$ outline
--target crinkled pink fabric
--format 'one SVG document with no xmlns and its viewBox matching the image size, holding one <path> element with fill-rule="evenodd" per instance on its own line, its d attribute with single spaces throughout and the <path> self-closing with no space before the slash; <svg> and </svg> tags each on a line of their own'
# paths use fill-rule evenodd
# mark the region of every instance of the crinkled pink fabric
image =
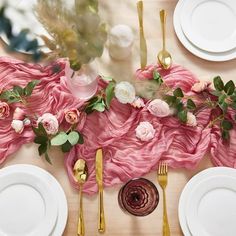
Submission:
<svg viewBox="0 0 236 236">
<path fill-rule="evenodd" d="M 160 159 L 166 160 L 172 168 L 177 168 L 181 167 L 190 168 L 194 168 L 209 149 L 212 155 L 212 160 L 215 165 L 222 165 L 236 167 L 236 131 L 235 126 L 231 133 L 230 143 L 226 145 L 222 141 L 218 127 L 207 128 L 211 115 L 211 109 L 200 111 L 197 116 L 198 123 L 198 127 L 190 127 L 180 124 L 176 118 L 171 117 L 159 119 L 150 114 L 145 107 L 141 109 L 136 109 L 128 105 L 123 105 L 114 99 L 108 112 L 101 113 L 95 112 L 85 118 L 78 128 L 84 135 L 85 143 L 82 145 L 77 145 L 69 154 L 65 156 L 65 164 L 69 178 L 73 186 L 77 189 L 78 185 L 74 182 L 72 169 L 75 162 L 78 158 L 83 158 L 87 161 L 89 172 L 89 178 L 84 187 L 85 192 L 91 194 L 96 192 L 97 188 L 95 180 L 95 157 L 96 149 L 102 147 L 104 155 L 104 182 L 105 186 L 111 186 L 118 183 L 124 182 L 132 178 L 141 176 L 156 168 Z M 67 89 L 64 74 L 65 60 L 60 60 L 49 66 L 44 67 L 32 64 L 26 64 L 20 61 L 4 58 L 0 58 L 0 89 L 9 88 L 13 85 L 24 85 L 33 79 L 39 79 L 41 82 L 34 91 L 32 96 L 29 100 L 30 107 L 28 112 L 35 113 L 41 115 L 46 112 L 49 112 L 56 115 L 60 123 L 64 124 L 63 117 L 63 113 L 65 109 L 82 106 L 83 102 L 73 98 Z M 190 91 L 193 84 L 198 81 L 192 73 L 180 66 L 174 65 L 168 72 L 155 65 L 150 65 L 144 71 L 138 70 L 136 74 L 136 79 L 149 79 L 154 69 L 158 70 L 169 87 L 181 87 L 188 95 L 195 95 Z M 2 163 L 9 155 L 18 150 L 21 145 L 28 142 L 32 142 L 34 135 L 29 127 L 20 135 L 15 133 L 10 126 L 12 118 L 12 113 L 19 104 L 15 104 L 11 106 L 11 116 L 5 120 L 0 121 L 1 126 L 0 133 L 0 163 Z M 137 139 L 135 135 L 135 129 L 140 121 L 149 121 L 156 130 L 155 136 L 150 142 L 144 142 Z M 228 118 L 232 118 L 235 112 L 231 111 Z M 195 101 L 198 102 L 203 98 L 199 97 Z M 99 86 L 104 86 L 101 82 Z"/>
</svg>

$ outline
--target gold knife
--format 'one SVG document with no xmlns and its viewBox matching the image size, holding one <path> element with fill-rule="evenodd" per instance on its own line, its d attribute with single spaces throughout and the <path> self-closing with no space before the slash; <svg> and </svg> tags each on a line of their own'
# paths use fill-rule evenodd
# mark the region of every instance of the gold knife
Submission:
<svg viewBox="0 0 236 236">
<path fill-rule="evenodd" d="M 103 195 L 103 156 L 102 149 L 98 149 L 96 153 L 96 180 L 98 185 L 99 195 L 99 217 L 98 226 L 98 230 L 100 233 L 104 233 L 105 231 L 105 217 L 104 212 Z"/>
<path fill-rule="evenodd" d="M 137 2 L 137 6 L 139 21 L 140 37 L 140 55 L 141 69 L 144 69 L 147 64 L 147 47 L 146 40 L 144 35 L 143 22 L 143 1 L 139 1 Z"/>
</svg>

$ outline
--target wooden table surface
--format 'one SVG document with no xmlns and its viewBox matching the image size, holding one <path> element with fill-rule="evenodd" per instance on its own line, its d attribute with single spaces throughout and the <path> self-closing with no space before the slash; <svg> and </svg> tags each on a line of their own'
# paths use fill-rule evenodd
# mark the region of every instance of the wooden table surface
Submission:
<svg viewBox="0 0 236 236">
<path fill-rule="evenodd" d="M 144 25 L 148 48 L 148 63 L 152 63 L 156 61 L 156 56 L 161 47 L 161 34 L 159 18 L 159 10 L 163 8 L 167 10 L 168 15 L 167 20 L 167 48 L 171 52 L 174 62 L 183 65 L 193 72 L 200 78 L 211 78 L 216 75 L 221 75 L 226 82 L 231 79 L 236 82 L 236 60 L 222 63 L 207 62 L 194 56 L 184 48 L 178 40 L 175 34 L 172 21 L 173 15 L 177 0 L 144 0 Z M 138 20 L 136 12 L 136 0 L 122 0 L 114 1 L 100 0 L 100 13 L 104 20 L 108 22 L 109 27 L 119 24 L 125 24 L 129 25 L 133 28 L 135 35 L 135 42 L 132 55 L 127 60 L 121 61 L 111 60 L 106 49 L 101 59 L 98 60 L 99 70 L 101 74 L 113 76 L 117 80 L 132 80 L 134 72 L 139 66 L 139 61 Z M 162 202 L 161 200 L 156 210 L 148 216 L 144 217 L 136 217 L 128 215 L 121 211 L 118 205 L 117 197 L 121 184 L 110 188 L 106 188 L 104 194 L 106 222 L 107 227 L 105 235 L 110 236 L 162 236 Z M 54 175 L 61 184 L 67 196 L 69 211 L 69 216 L 64 236 L 75 236 L 77 227 L 78 203 L 79 203 L 78 194 L 70 185 L 64 168 L 63 159 L 63 155 L 59 150 L 55 149 L 51 150 L 50 156 L 52 156 L 53 166 L 48 165 L 37 153 L 37 146 L 33 144 L 22 145 L 22 148 L 5 162 L 5 166 L 21 163 L 33 164 L 42 167 Z M 198 172 L 211 166 L 210 159 L 207 155 L 195 170 L 187 170 L 181 169 L 169 171 L 169 181 L 167 189 L 167 201 L 169 220 L 172 236 L 178 236 L 183 235 L 178 220 L 178 203 L 181 192 L 184 186 L 190 178 Z M 84 200 L 84 212 L 85 218 L 86 236 L 93 236 L 98 235 L 97 230 L 98 200 L 97 194 L 96 196 L 86 196 Z M 160 189 L 157 183 L 156 173 L 154 172 L 144 177 L 149 179 Z M 0 56 L 8 55 L 1 48 L 0 50 Z M 23 57 L 17 54 L 13 57 Z"/>
</svg>

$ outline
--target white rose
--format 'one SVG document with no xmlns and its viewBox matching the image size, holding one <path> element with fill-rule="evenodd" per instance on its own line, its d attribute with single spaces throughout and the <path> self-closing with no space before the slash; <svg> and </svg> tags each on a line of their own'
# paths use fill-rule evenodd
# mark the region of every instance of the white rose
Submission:
<svg viewBox="0 0 236 236">
<path fill-rule="evenodd" d="M 205 81 L 201 81 L 196 83 L 192 86 L 191 90 L 197 93 L 199 93 L 207 89 L 207 88 L 209 84 L 210 83 Z"/>
<path fill-rule="evenodd" d="M 116 85 L 115 88 L 115 95 L 119 102 L 124 104 L 131 103 L 135 100 L 135 90 L 134 86 L 130 83 L 125 81 L 126 82 L 121 82 Z"/>
<path fill-rule="evenodd" d="M 13 120 L 11 124 L 11 126 L 15 131 L 15 132 L 20 134 L 21 133 L 23 132 L 24 128 L 24 122 L 20 120 Z"/>
<path fill-rule="evenodd" d="M 140 139 L 142 141 L 147 141 L 151 140 L 154 136 L 155 134 L 155 130 L 152 125 L 151 123 L 147 122 L 140 122 L 136 129 L 135 128 L 136 133 L 136 137 Z"/>
<path fill-rule="evenodd" d="M 187 120 L 186 125 L 188 126 L 192 126 L 193 127 L 197 126 L 197 121 L 196 117 L 193 113 L 189 112 L 187 112 Z"/>
<path fill-rule="evenodd" d="M 171 113 L 170 107 L 169 106 L 166 102 L 160 99 L 156 99 L 152 101 L 151 101 L 148 106 L 147 108 L 150 113 L 155 116 L 160 117 L 165 117 L 170 115 Z"/>
</svg>

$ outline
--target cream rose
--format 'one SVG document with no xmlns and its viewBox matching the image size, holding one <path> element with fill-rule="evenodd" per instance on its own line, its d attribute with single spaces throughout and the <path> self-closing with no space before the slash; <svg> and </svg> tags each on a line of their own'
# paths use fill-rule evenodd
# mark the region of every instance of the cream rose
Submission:
<svg viewBox="0 0 236 236">
<path fill-rule="evenodd" d="M 119 102 L 124 104 L 131 103 L 135 100 L 135 89 L 133 85 L 130 83 L 125 81 L 118 83 L 115 87 L 115 95 Z"/>
<path fill-rule="evenodd" d="M 155 130 L 152 125 L 151 123 L 147 122 L 140 122 L 136 129 L 135 128 L 136 136 L 136 137 L 140 139 L 142 141 L 148 141 L 152 139 L 153 139 L 153 138 L 155 134 Z"/>
<path fill-rule="evenodd" d="M 205 90 L 206 90 L 209 85 L 209 82 L 203 81 L 201 81 L 196 83 L 192 86 L 191 90 L 194 92 L 199 93 Z"/>
<path fill-rule="evenodd" d="M 65 120 L 70 124 L 74 124 L 78 123 L 80 115 L 80 111 L 79 113 L 78 109 L 75 108 L 67 111 L 65 111 Z"/>
<path fill-rule="evenodd" d="M 149 112 L 153 115 L 157 117 L 165 117 L 170 115 L 171 113 L 171 111 L 169 105 L 164 101 L 160 99 L 156 99 L 152 101 L 149 104 L 147 108 Z"/>
<path fill-rule="evenodd" d="M 37 123 L 37 124 L 42 123 L 42 124 L 45 129 L 47 133 L 47 134 L 51 134 L 53 135 L 57 133 L 58 131 L 59 124 L 57 118 L 53 115 L 50 113 L 46 113 L 44 114 L 40 117 L 38 118 Z"/>
<path fill-rule="evenodd" d="M 24 128 L 24 122 L 20 120 L 13 120 L 11 124 L 11 126 L 15 131 L 17 133 L 21 134 L 23 132 Z"/>
<path fill-rule="evenodd" d="M 197 126 L 197 121 L 196 117 L 193 113 L 189 112 L 187 112 L 187 120 L 186 125 L 188 126 L 192 126 L 193 127 Z"/>
<path fill-rule="evenodd" d="M 4 102 L 1 102 L 0 100 L 0 119 L 4 119 L 8 117 L 10 113 L 10 109 L 8 104 Z"/>
</svg>

